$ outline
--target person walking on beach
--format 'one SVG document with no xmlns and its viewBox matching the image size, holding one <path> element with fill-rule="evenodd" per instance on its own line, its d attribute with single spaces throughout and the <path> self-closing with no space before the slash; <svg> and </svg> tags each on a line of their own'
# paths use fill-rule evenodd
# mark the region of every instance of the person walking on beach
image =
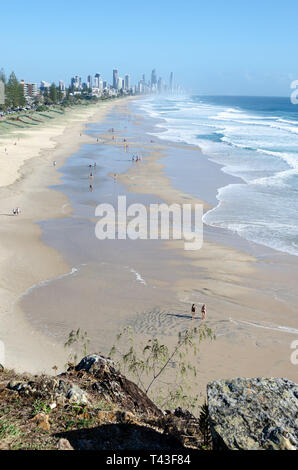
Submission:
<svg viewBox="0 0 298 470">
<path fill-rule="evenodd" d="M 192 304 L 191 310 L 192 316 L 192 320 L 194 317 L 196 312 L 196 308 L 195 304 Z"/>
<path fill-rule="evenodd" d="M 93 190 L 93 186 L 91 183 L 89 187 L 90 192 L 94 191 Z"/>
<path fill-rule="evenodd" d="M 205 320 L 206 318 L 206 310 L 207 312 L 206 306 L 207 305 L 203 304 L 201 310 L 202 316 L 202 320 Z"/>
</svg>

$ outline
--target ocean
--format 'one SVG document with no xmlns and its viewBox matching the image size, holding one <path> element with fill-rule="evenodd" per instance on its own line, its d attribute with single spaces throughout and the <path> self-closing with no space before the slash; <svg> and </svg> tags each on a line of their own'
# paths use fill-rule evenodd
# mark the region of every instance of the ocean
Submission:
<svg viewBox="0 0 298 470">
<path fill-rule="evenodd" d="M 243 238 L 298 257 L 298 106 L 291 104 L 290 98 L 266 97 L 220 97 L 194 96 L 162 97 L 146 97 L 138 105 L 152 117 L 157 119 L 153 134 L 159 138 L 198 146 L 202 149 L 204 157 L 221 165 L 223 172 L 241 179 L 236 182 L 217 189 L 217 204 L 203 216 L 204 223 L 211 226 L 221 227 L 237 233 Z"/>
</svg>

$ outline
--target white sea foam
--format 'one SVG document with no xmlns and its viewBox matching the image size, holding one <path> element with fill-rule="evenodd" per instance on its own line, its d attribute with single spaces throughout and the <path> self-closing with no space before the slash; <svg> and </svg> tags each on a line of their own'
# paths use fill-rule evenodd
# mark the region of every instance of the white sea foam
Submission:
<svg viewBox="0 0 298 470">
<path fill-rule="evenodd" d="M 267 325 L 259 323 L 254 322 L 250 322 L 241 320 L 237 320 L 237 321 L 230 318 L 230 322 L 234 323 L 235 324 L 243 324 L 248 326 L 252 326 L 252 327 L 264 329 L 281 332 L 282 333 L 286 333 L 291 334 L 298 335 L 298 329 L 297 329 L 290 327 L 283 326 L 277 325 Z"/>
<path fill-rule="evenodd" d="M 18 299 L 18 301 L 29 294 L 35 289 L 46 286 L 55 281 L 58 281 L 66 277 L 72 276 L 73 275 L 78 272 L 79 268 L 73 267 L 70 272 L 63 274 L 59 276 L 42 281 L 33 285 L 24 292 Z"/>
<path fill-rule="evenodd" d="M 219 189 L 217 195 L 218 205 L 203 216 L 205 224 L 226 228 L 238 233 L 242 237 L 284 252 L 298 255 L 298 219 L 297 202 L 298 180 L 298 121 L 285 117 L 279 117 L 277 112 L 271 113 L 251 112 L 234 107 L 210 104 L 203 100 L 197 101 L 187 98 L 171 100 L 170 105 L 166 100 L 158 102 L 150 97 L 145 108 L 150 114 L 163 119 L 155 128 L 154 135 L 162 139 L 199 146 L 209 158 L 221 164 L 223 172 L 242 178 L 245 184 L 239 186 L 234 184 Z"/>
<path fill-rule="evenodd" d="M 139 273 L 132 268 L 131 267 L 130 272 L 131 272 L 135 274 L 136 278 L 137 281 L 144 285 L 147 285 L 146 281 L 145 281 Z"/>
</svg>

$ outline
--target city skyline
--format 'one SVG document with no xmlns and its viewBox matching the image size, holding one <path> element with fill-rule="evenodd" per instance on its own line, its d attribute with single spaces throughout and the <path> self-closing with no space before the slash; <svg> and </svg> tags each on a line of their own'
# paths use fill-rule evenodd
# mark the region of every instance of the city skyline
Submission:
<svg viewBox="0 0 298 470">
<path fill-rule="evenodd" d="M 49 81 L 43 80 L 40 81 L 40 86 L 34 82 L 21 79 L 20 83 L 22 84 L 25 97 L 32 97 L 37 95 L 39 90 L 43 91 L 50 88 L 53 83 L 65 94 L 67 89 L 73 93 L 84 91 L 88 91 L 95 96 L 111 90 L 119 92 L 120 91 L 133 94 L 160 93 L 181 93 L 183 89 L 179 84 L 174 85 L 173 76 L 174 78 L 173 72 L 170 72 L 168 82 L 161 77 L 157 77 L 156 68 L 152 69 L 151 76 L 151 80 L 146 81 L 144 72 L 142 78 L 132 85 L 130 74 L 126 73 L 123 78 L 119 76 L 119 70 L 114 68 L 112 74 L 112 79 L 110 82 L 104 79 L 99 72 L 92 74 L 93 73 L 88 74 L 85 82 L 80 75 L 73 75 L 67 84 L 63 80 L 59 80 L 58 84 L 50 80 Z"/>
</svg>

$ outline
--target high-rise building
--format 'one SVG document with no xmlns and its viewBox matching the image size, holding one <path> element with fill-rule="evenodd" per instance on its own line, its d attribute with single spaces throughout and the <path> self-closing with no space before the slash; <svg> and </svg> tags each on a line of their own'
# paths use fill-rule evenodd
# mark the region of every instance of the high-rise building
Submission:
<svg viewBox="0 0 298 470">
<path fill-rule="evenodd" d="M 65 90 L 65 85 L 64 81 L 60 80 L 59 83 L 59 90 L 64 92 Z"/>
<path fill-rule="evenodd" d="M 94 86 L 95 88 L 99 88 L 99 82 L 101 78 L 101 77 L 100 73 L 96 73 L 95 76 L 94 82 Z"/>
<path fill-rule="evenodd" d="M 90 75 L 88 75 L 87 80 L 87 87 L 90 89 L 92 89 L 92 76 Z"/>
<path fill-rule="evenodd" d="M 125 90 L 129 90 L 130 88 L 130 77 L 127 73 L 125 76 Z"/>
<path fill-rule="evenodd" d="M 117 89 L 118 85 L 118 71 L 119 70 L 115 69 L 113 71 L 113 88 L 116 89 Z"/>
<path fill-rule="evenodd" d="M 82 88 L 82 84 L 81 77 L 77 76 L 75 76 L 71 78 L 71 85 L 74 89 L 79 90 Z"/>
<path fill-rule="evenodd" d="M 157 70 L 153 69 L 151 75 L 151 85 L 154 86 L 157 84 L 157 78 L 156 71 Z"/>
<path fill-rule="evenodd" d="M 23 87 L 24 98 L 25 96 L 26 100 L 29 100 L 37 96 L 38 92 L 37 88 L 37 84 L 33 83 L 27 83 L 23 80 L 20 81 L 22 82 L 20 82 Z"/>
<path fill-rule="evenodd" d="M 121 90 L 123 90 L 125 85 L 124 80 L 124 79 L 120 77 L 119 76 L 117 80 L 117 84 L 116 88 L 119 90 L 123 89 Z"/>
<path fill-rule="evenodd" d="M 160 94 L 163 90 L 163 82 L 161 77 L 159 77 L 157 85 L 158 91 Z"/>
<path fill-rule="evenodd" d="M 40 89 L 43 91 L 46 89 L 49 89 L 51 85 L 51 84 L 45 81 L 41 81 Z"/>
<path fill-rule="evenodd" d="M 173 72 L 170 73 L 169 85 L 169 89 L 172 94 L 173 90 Z"/>
</svg>

